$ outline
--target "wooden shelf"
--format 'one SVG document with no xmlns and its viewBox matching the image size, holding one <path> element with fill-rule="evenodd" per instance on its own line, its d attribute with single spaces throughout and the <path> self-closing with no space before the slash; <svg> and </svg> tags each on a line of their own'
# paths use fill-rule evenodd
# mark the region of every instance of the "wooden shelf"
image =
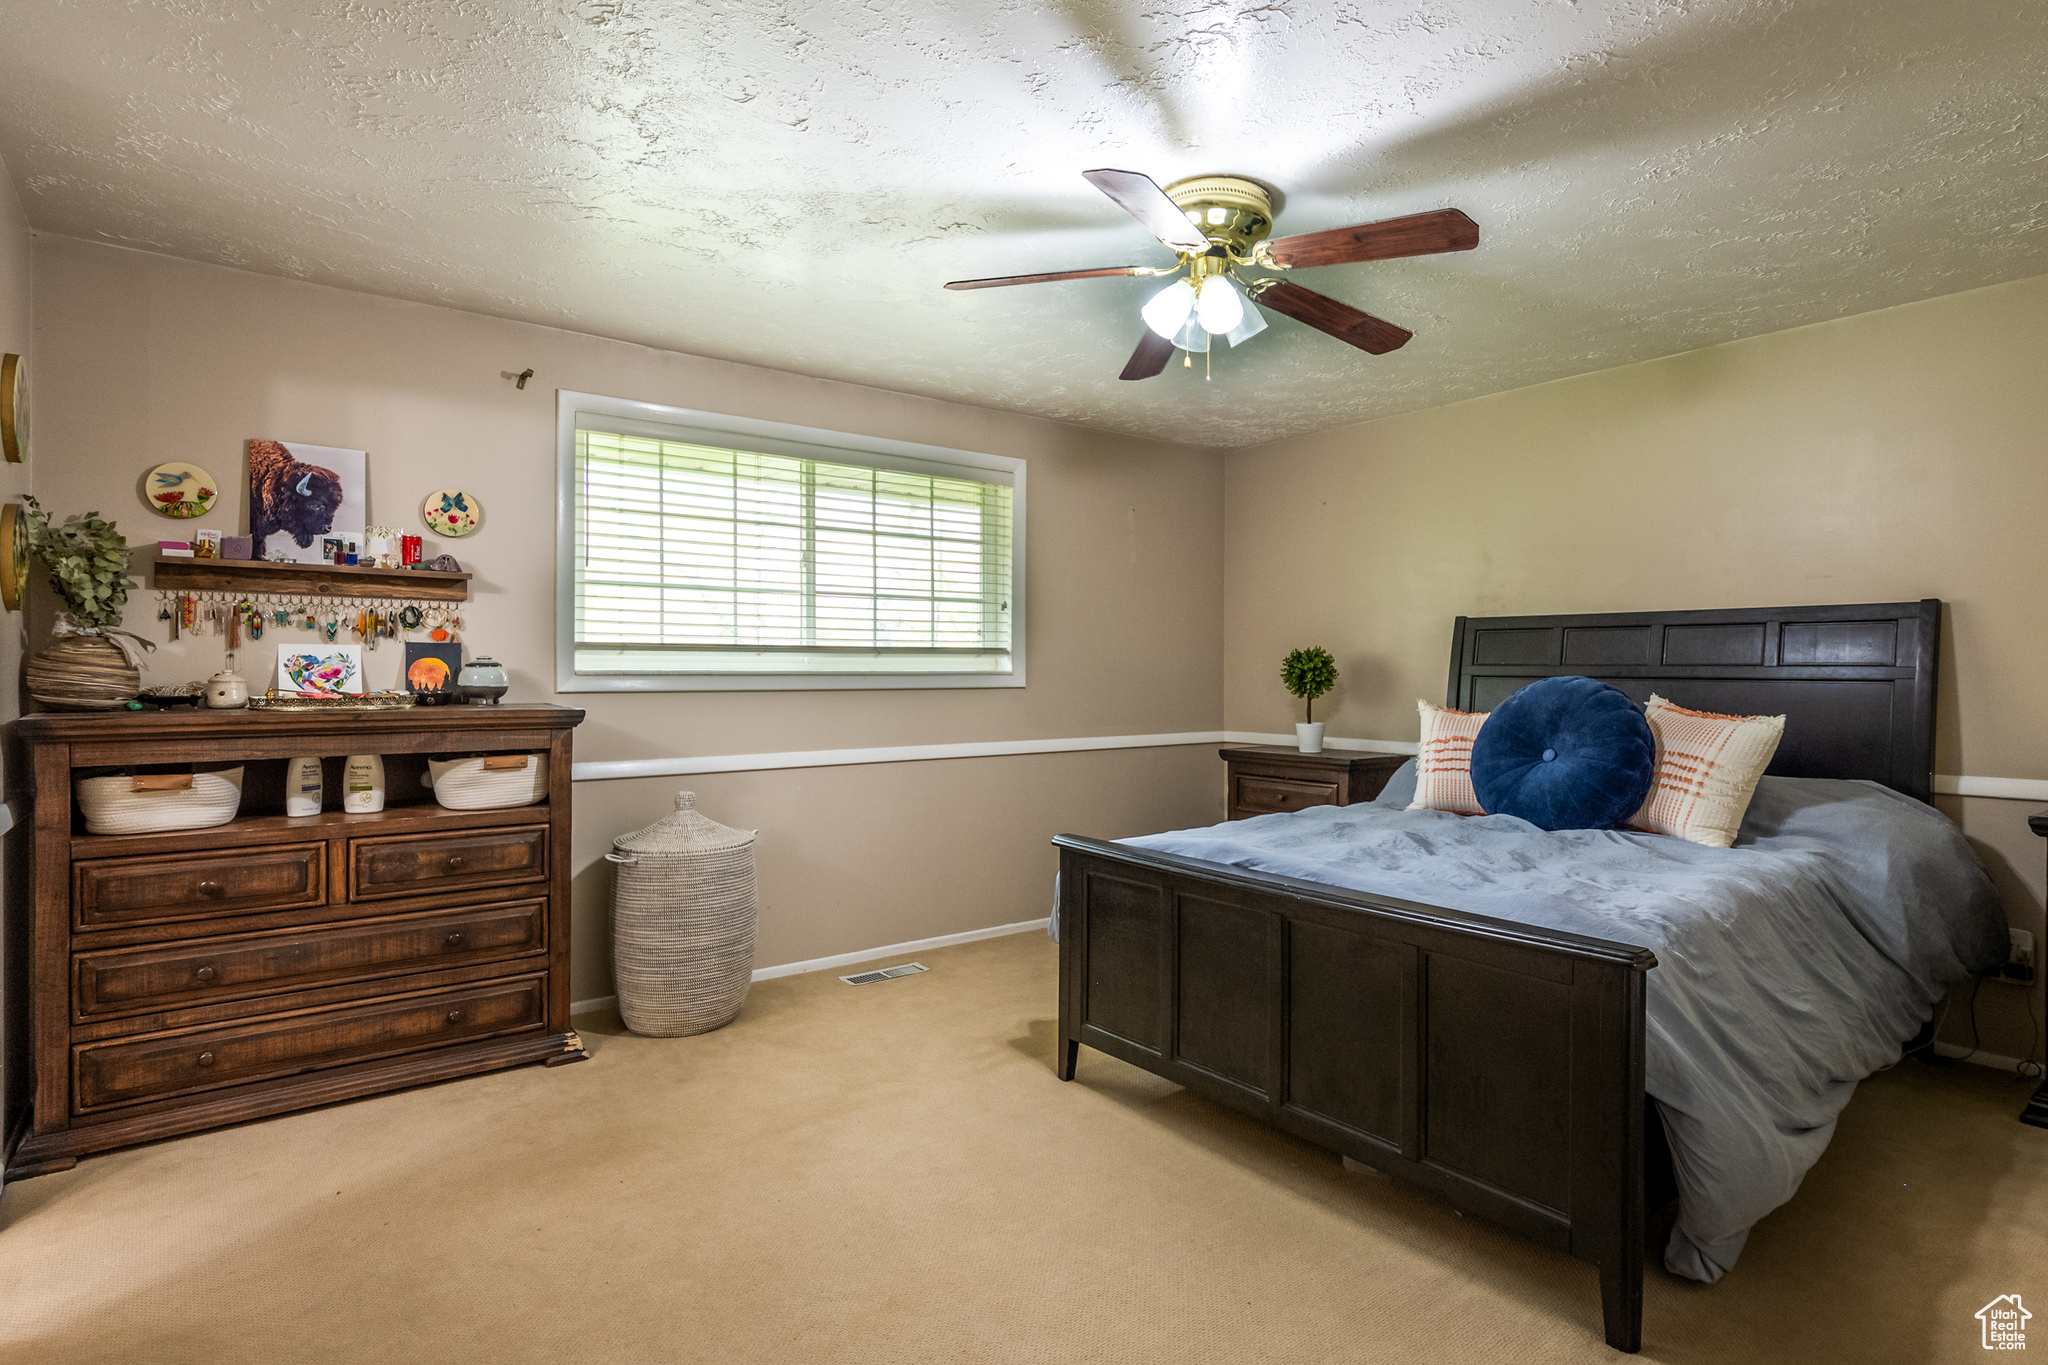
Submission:
<svg viewBox="0 0 2048 1365">
<path fill-rule="evenodd" d="M 459 602 L 468 600 L 470 573 L 419 569 L 390 569 L 248 560 L 167 558 L 153 555 L 151 588 L 169 591 L 212 591 Z"/>
</svg>

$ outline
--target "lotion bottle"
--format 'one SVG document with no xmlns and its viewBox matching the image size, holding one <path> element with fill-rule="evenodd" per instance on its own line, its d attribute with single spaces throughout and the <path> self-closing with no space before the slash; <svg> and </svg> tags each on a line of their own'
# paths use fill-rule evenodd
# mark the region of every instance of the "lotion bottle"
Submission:
<svg viewBox="0 0 2048 1365">
<path fill-rule="evenodd" d="M 367 754 L 348 756 L 344 772 L 343 811 L 350 813 L 373 813 L 383 811 L 385 802 L 385 775 L 381 755 Z"/>
<path fill-rule="evenodd" d="M 324 775 L 321 758 L 315 756 L 301 756 L 288 761 L 285 777 L 285 812 L 288 817 L 310 816 L 320 814 L 324 801 Z"/>
</svg>

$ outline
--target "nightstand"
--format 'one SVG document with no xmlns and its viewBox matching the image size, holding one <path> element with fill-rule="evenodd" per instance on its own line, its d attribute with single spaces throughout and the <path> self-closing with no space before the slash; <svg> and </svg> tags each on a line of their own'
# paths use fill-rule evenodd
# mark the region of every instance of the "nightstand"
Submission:
<svg viewBox="0 0 2048 1365">
<path fill-rule="evenodd" d="M 2021 1115 L 2021 1121 L 2034 1126 L 2048 1128 L 2048 1080 L 2044 1080 L 2034 1093 Z M 2048 839 L 2048 811 L 2028 817 L 2030 828 L 2038 835 Z M 2040 947 L 2036 948 L 2036 972 L 2040 970 Z M 2031 991 L 2034 987 L 2030 982 L 2026 988 Z"/>
<path fill-rule="evenodd" d="M 1320 805 L 1342 806 L 1372 800 L 1406 759 L 1404 755 L 1328 750 L 1311 755 L 1283 746 L 1225 747 L 1218 752 L 1227 764 L 1228 818 L 1234 820 L 1262 814 L 1299 810 Z"/>
</svg>

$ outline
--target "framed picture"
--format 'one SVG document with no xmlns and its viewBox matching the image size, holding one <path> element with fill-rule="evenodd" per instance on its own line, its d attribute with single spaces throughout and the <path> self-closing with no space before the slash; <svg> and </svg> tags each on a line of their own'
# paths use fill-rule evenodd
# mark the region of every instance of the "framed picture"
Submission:
<svg viewBox="0 0 2048 1365">
<path fill-rule="evenodd" d="M 408 691 L 440 699 L 455 699 L 461 696 L 456 680 L 461 670 L 461 645 L 456 643 L 406 642 L 405 684 Z"/>
<path fill-rule="evenodd" d="M 324 542 L 331 539 L 362 541 L 367 518 L 366 452 L 271 440 L 252 439 L 248 443 L 250 528 L 256 557 L 307 563 L 323 562 Z M 332 562 L 332 552 L 324 553 L 324 562 Z"/>
<path fill-rule="evenodd" d="M 279 648 L 276 687 L 280 693 L 307 693 L 323 695 L 360 695 L 364 692 L 361 644 L 308 644 L 300 646 L 285 645 Z"/>
</svg>

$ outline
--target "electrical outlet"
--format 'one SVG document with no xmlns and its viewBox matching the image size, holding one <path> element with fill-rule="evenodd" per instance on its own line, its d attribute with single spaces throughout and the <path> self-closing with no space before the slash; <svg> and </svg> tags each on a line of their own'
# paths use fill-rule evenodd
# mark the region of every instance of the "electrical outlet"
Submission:
<svg viewBox="0 0 2048 1365">
<path fill-rule="evenodd" d="M 2034 939 L 2030 932 L 2012 927 L 2009 931 L 2011 947 L 2008 960 L 1994 975 L 1994 979 L 2015 984 L 2032 983 L 2036 971 Z"/>
</svg>

